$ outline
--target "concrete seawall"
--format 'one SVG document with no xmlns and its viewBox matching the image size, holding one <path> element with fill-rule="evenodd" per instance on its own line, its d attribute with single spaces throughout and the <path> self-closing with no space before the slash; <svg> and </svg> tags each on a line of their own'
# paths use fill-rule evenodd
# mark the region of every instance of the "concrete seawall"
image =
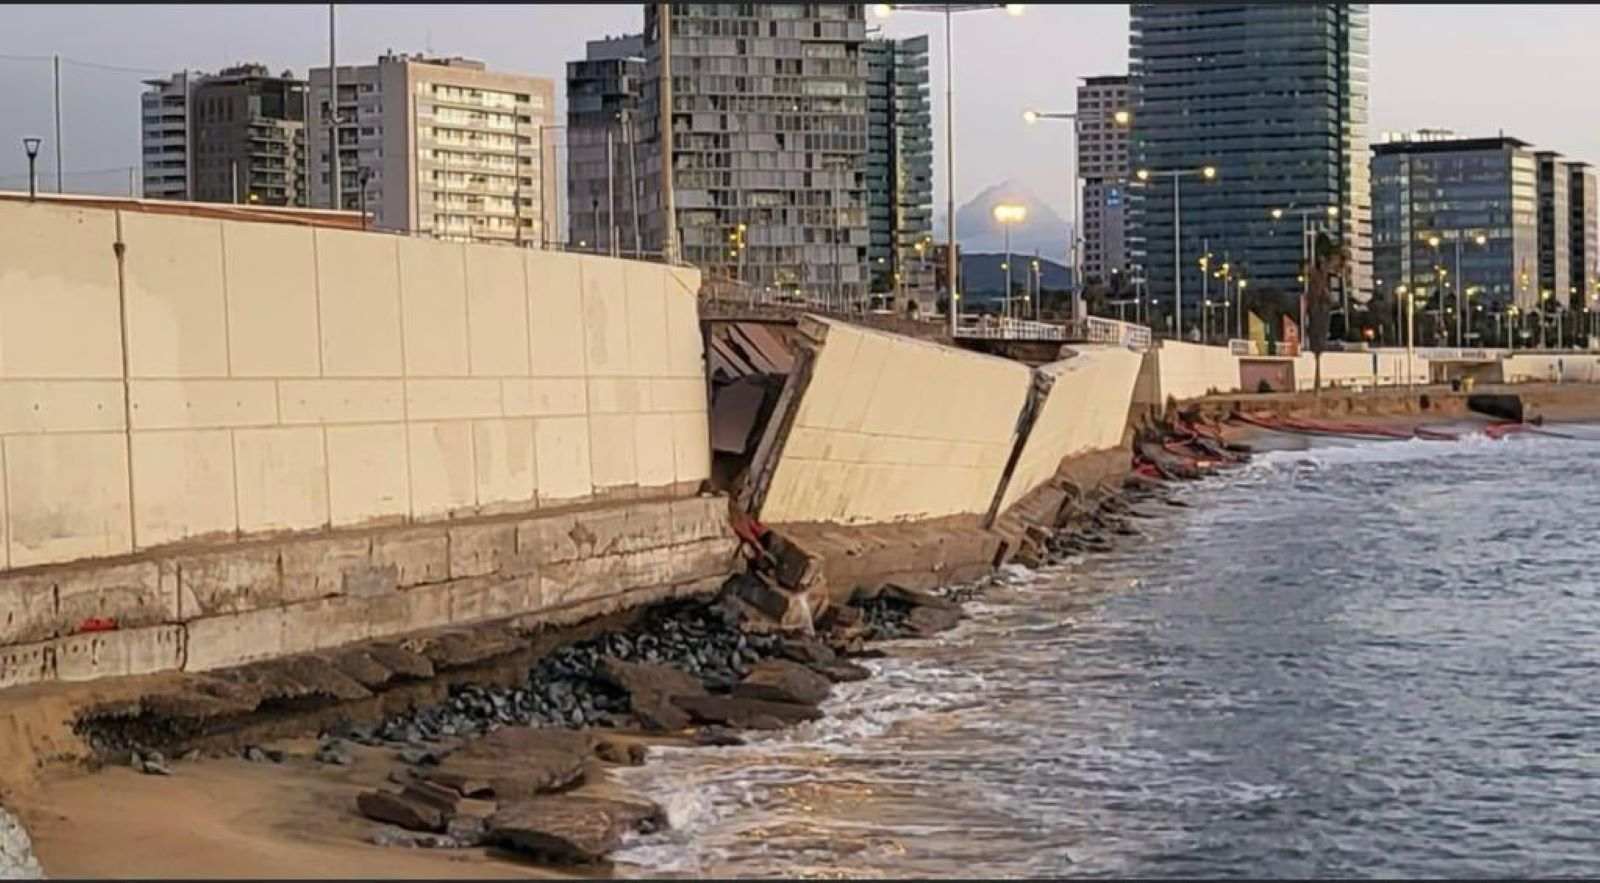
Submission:
<svg viewBox="0 0 1600 883">
<path fill-rule="evenodd" d="M 1130 464 L 1123 442 L 1142 356 L 1118 347 L 1088 346 L 1071 349 L 1063 360 L 1032 370 L 1018 363 L 812 317 L 802 324 L 802 351 L 754 459 L 742 504 L 805 563 L 790 569 L 787 589 L 810 615 L 860 589 L 871 590 L 889 581 L 920 587 L 968 579 L 990 569 L 1018 545 L 1025 523 L 1003 517 L 1039 493 L 1056 492 L 1064 463 L 1110 455 L 1114 465 L 1098 474 L 1120 474 Z M 789 608 L 774 600 L 774 612 Z"/>
<path fill-rule="evenodd" d="M 693 270 L 603 258 L 431 241 L 335 229 L 0 201 L 0 565 L 0 686 L 177 670 L 200 671 L 428 628 L 633 599 L 721 579 L 734 565 L 723 499 L 696 496 L 709 471 L 705 385 Z"/>
</svg>

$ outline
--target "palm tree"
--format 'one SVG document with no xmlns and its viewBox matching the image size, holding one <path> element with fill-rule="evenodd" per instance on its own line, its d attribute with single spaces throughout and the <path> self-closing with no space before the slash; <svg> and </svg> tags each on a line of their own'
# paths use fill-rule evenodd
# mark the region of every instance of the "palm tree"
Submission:
<svg viewBox="0 0 1600 883">
<path fill-rule="evenodd" d="M 1343 277 L 1347 261 L 1345 249 L 1323 233 L 1317 233 L 1310 266 L 1306 268 L 1308 301 L 1307 308 L 1308 327 L 1306 331 L 1307 340 L 1315 359 L 1314 394 L 1320 395 L 1321 383 L 1321 357 L 1327 342 L 1332 300 L 1332 281 Z"/>
</svg>

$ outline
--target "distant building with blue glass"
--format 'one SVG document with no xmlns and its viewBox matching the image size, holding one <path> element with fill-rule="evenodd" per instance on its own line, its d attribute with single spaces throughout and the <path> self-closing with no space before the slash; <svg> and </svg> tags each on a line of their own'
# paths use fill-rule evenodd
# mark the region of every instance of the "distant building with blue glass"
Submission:
<svg viewBox="0 0 1600 883">
<path fill-rule="evenodd" d="M 1368 140 L 1368 4 L 1310 3 L 1133 3 L 1131 7 L 1132 163 L 1135 174 L 1129 248 L 1151 295 L 1170 309 L 1175 289 L 1174 180 L 1181 189 L 1177 271 L 1182 273 L 1185 327 L 1198 323 L 1202 282 L 1199 261 L 1205 246 L 1214 254 L 1229 253 L 1236 273 L 1247 278 L 1252 291 L 1300 292 L 1304 225 L 1325 229 L 1351 256 L 1344 285 L 1357 303 L 1367 300 L 1373 290 Z M 1214 180 L 1197 173 L 1206 165 L 1216 168 Z M 1138 182 L 1138 170 L 1151 172 L 1147 181 Z"/>
</svg>

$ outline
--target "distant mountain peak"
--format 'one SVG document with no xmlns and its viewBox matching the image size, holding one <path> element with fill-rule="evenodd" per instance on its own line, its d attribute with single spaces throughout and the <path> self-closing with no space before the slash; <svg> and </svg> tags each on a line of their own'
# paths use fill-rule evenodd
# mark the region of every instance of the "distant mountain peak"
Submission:
<svg viewBox="0 0 1600 883">
<path fill-rule="evenodd" d="M 1011 231 L 1011 248 L 1013 252 L 1031 254 L 1036 251 L 1053 259 L 1065 260 L 1072 226 L 1026 185 L 1012 178 L 988 186 L 967 202 L 957 207 L 956 218 L 957 238 L 967 252 L 1002 252 L 1005 246 L 1005 226 L 994 218 L 994 206 L 1006 204 L 1023 206 L 1026 219 L 1013 225 Z"/>
</svg>

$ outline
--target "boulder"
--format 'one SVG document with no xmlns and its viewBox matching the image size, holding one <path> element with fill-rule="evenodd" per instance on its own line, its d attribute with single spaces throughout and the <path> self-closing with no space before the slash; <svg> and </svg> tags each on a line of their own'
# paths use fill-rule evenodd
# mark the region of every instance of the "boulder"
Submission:
<svg viewBox="0 0 1600 883">
<path fill-rule="evenodd" d="M 925 637 L 954 628 L 961 621 L 961 615 L 958 609 L 946 609 L 931 607 L 918 607 L 912 610 L 906 621 L 907 626 L 920 636 Z"/>
<path fill-rule="evenodd" d="M 767 659 L 756 664 L 745 678 L 732 691 L 736 697 L 815 706 L 825 700 L 831 692 L 831 681 L 801 664 L 785 659 Z"/>
<path fill-rule="evenodd" d="M 529 853 L 546 860 L 565 863 L 591 863 L 601 861 L 622 845 L 624 835 L 631 832 L 648 833 L 660 829 L 665 823 L 662 811 L 652 804 L 642 804 L 571 795 L 561 795 L 506 803 L 487 821 L 487 841 L 509 848 Z"/>
<path fill-rule="evenodd" d="M 694 735 L 694 741 L 696 745 L 708 747 L 729 747 L 746 745 L 746 739 L 723 727 L 717 726 L 706 726 L 698 729 Z"/>
<path fill-rule="evenodd" d="M 363 815 L 374 820 L 393 824 L 409 830 L 438 832 L 443 830 L 446 815 L 437 806 L 408 793 L 396 793 L 378 790 L 360 793 L 357 798 L 357 807 Z"/>
<path fill-rule="evenodd" d="M 649 729 L 669 731 L 682 730 L 690 721 L 671 701 L 675 696 L 706 696 L 707 691 L 703 683 L 694 676 L 667 665 L 650 663 L 634 663 L 607 656 L 602 659 L 598 671 L 607 682 L 628 694 L 630 709 L 643 726 Z"/>
<path fill-rule="evenodd" d="M 627 662 L 607 655 L 601 661 L 599 672 L 603 678 L 616 687 L 631 695 L 642 692 L 662 694 L 670 696 L 707 696 L 707 691 L 699 679 L 692 675 L 669 666 L 660 664 Z"/>
<path fill-rule="evenodd" d="M 640 744 L 607 739 L 601 740 L 596 750 L 597 756 L 605 762 L 624 766 L 641 766 L 645 761 L 647 751 L 644 745 Z"/>
<path fill-rule="evenodd" d="M 835 683 L 860 681 L 870 678 L 872 673 L 869 669 L 851 662 L 841 659 L 830 662 L 813 664 L 809 667 L 814 671 Z"/>
<path fill-rule="evenodd" d="M 777 649 L 778 654 L 786 659 L 809 666 L 816 664 L 833 662 L 838 656 L 827 644 L 817 640 L 795 639 L 781 641 Z"/>
<path fill-rule="evenodd" d="M 465 796 L 483 796 L 489 794 L 500 800 L 527 798 L 568 788 L 582 781 L 587 761 L 595 756 L 595 738 L 587 734 L 554 728 L 505 727 L 467 744 L 441 760 L 437 766 L 419 773 L 420 778 L 457 791 Z"/>
<path fill-rule="evenodd" d="M 706 696 L 702 697 L 678 697 L 673 701 L 697 722 L 752 729 L 775 729 L 794 724 L 821 718 L 823 714 L 814 706 L 730 696 Z"/>
<path fill-rule="evenodd" d="M 914 608 L 931 608 L 959 612 L 960 606 L 943 597 L 922 590 L 891 584 L 883 587 L 879 594 L 880 598 L 889 599 Z"/>
</svg>

